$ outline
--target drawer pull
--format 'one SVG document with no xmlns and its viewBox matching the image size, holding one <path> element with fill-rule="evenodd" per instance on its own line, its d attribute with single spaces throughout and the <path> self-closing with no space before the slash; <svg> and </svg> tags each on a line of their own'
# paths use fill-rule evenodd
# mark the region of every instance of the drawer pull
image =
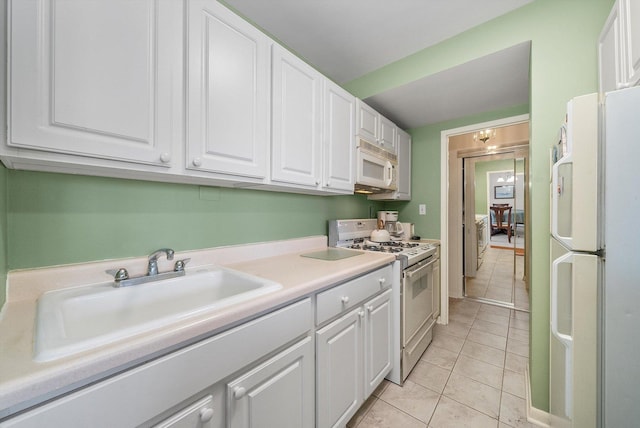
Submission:
<svg viewBox="0 0 640 428">
<path fill-rule="evenodd" d="M 361 309 L 358 313 L 358 315 L 361 319 L 364 318 L 365 312 L 362 310 Z"/>
<path fill-rule="evenodd" d="M 200 409 L 200 420 L 202 423 L 206 423 L 210 421 L 213 416 L 214 412 L 215 411 L 211 408 L 206 408 Z"/>
<path fill-rule="evenodd" d="M 246 389 L 243 387 L 236 387 L 233 392 L 234 396 L 234 398 L 239 399 L 243 398 L 244 397 L 246 393 Z"/>
<path fill-rule="evenodd" d="M 374 309 L 375 308 L 371 305 L 368 305 L 367 308 L 366 308 L 369 313 L 372 313 Z"/>
<path fill-rule="evenodd" d="M 387 279 L 383 277 L 379 279 L 379 282 L 381 286 L 385 284 L 386 280 Z"/>
<path fill-rule="evenodd" d="M 345 305 L 348 304 L 350 299 L 349 298 L 348 296 L 344 296 L 341 298 L 341 302 Z"/>
</svg>

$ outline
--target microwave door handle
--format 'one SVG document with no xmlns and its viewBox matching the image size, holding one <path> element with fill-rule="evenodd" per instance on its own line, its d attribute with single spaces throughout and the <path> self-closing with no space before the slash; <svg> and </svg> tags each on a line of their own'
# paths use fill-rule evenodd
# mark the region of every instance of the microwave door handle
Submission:
<svg viewBox="0 0 640 428">
<path fill-rule="evenodd" d="M 387 161 L 386 163 L 385 174 L 386 175 L 385 180 L 386 185 L 389 186 L 392 184 L 393 178 L 393 166 L 391 162 Z"/>
</svg>

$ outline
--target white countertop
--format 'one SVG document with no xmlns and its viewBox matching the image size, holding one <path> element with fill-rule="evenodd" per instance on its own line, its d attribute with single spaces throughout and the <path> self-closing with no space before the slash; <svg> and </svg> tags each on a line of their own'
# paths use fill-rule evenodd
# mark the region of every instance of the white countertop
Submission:
<svg viewBox="0 0 640 428">
<path fill-rule="evenodd" d="M 176 323 L 172 327 L 153 330 L 89 351 L 46 363 L 36 363 L 33 358 L 36 305 L 38 297 L 46 291 L 83 285 L 113 282 L 113 275 L 105 271 L 125 267 L 132 276 L 143 275 L 147 262 L 147 257 L 103 261 L 99 262 L 10 272 L 7 281 L 7 300 L 0 315 L 0 419 L 20 410 L 187 345 L 322 289 L 380 267 L 395 260 L 393 255 L 368 251 L 355 257 L 331 261 L 302 257 L 301 254 L 325 249 L 327 244 L 325 235 L 283 241 L 233 246 L 186 252 L 177 252 L 174 259 L 191 258 L 187 270 L 197 267 L 222 266 L 278 282 L 282 285 L 282 289 L 257 298 L 220 309 Z M 160 271 L 171 270 L 173 263 L 162 260 L 158 262 Z"/>
</svg>

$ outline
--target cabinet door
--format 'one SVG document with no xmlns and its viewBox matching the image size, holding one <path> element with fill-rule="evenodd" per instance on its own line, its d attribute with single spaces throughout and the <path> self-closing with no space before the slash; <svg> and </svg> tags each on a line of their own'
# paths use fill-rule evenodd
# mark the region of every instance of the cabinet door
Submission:
<svg viewBox="0 0 640 428">
<path fill-rule="evenodd" d="M 380 127 L 378 144 L 384 149 L 393 153 L 397 153 L 396 138 L 397 126 L 387 118 L 380 116 Z"/>
<path fill-rule="evenodd" d="M 280 46 L 274 45 L 272 57 L 273 76 L 272 97 L 272 180 L 311 187 L 316 187 L 320 184 L 321 150 L 321 140 L 320 129 L 321 113 L 322 75 L 298 58 Z"/>
<path fill-rule="evenodd" d="M 84 1 L 84 0 L 53 1 L 11 1 L 10 10 L 10 131 L 8 146 L 107 159 L 166 166 L 170 166 L 172 141 L 181 142 L 182 20 L 182 5 L 178 2 L 143 0 Z"/>
<path fill-rule="evenodd" d="M 623 58 L 621 42 L 621 31 L 620 8 L 617 2 L 611 12 L 600 35 L 598 43 L 599 79 L 599 88 L 600 92 L 608 92 L 620 88 L 624 80 L 622 73 L 624 68 L 621 62 Z"/>
<path fill-rule="evenodd" d="M 371 395 L 375 389 L 389 372 L 392 365 L 391 359 L 392 345 L 392 321 L 391 290 L 388 290 L 366 303 L 365 302 L 364 343 L 364 357 L 365 361 L 364 368 L 365 385 L 364 396 L 365 398 Z"/>
<path fill-rule="evenodd" d="M 355 97 L 325 78 L 324 102 L 323 139 L 324 150 L 323 163 L 323 186 L 326 190 L 352 194 L 354 190 L 355 138 Z"/>
<path fill-rule="evenodd" d="M 318 428 L 335 427 L 343 427 L 355 413 L 362 402 L 362 387 L 363 383 L 362 372 L 362 342 L 361 325 L 364 312 L 362 308 L 357 308 L 316 332 L 316 412 Z"/>
<path fill-rule="evenodd" d="M 368 141 L 377 144 L 379 137 L 379 114 L 372 108 L 362 101 L 358 99 L 356 103 L 357 113 L 357 126 L 356 133 Z"/>
<path fill-rule="evenodd" d="M 269 100 L 269 41 L 268 37 L 214 0 L 198 0 L 186 2 L 188 9 L 188 93 L 187 126 L 187 150 L 186 167 L 192 169 L 261 178 L 266 177 L 269 142 L 268 126 Z"/>
<path fill-rule="evenodd" d="M 313 394 L 314 364 L 312 339 L 307 337 L 239 378 L 229 383 L 227 387 L 228 405 L 227 410 L 228 424 L 229 428 L 270 428 L 274 427 L 285 428 L 312 428 L 314 424 L 314 405 Z"/>
<path fill-rule="evenodd" d="M 626 68 L 627 82 L 629 86 L 637 85 L 640 81 L 640 0 L 620 0 L 621 8 L 622 6 L 621 15 L 623 19 L 623 34 L 625 38 L 624 43 L 625 58 L 623 62 Z"/>
<path fill-rule="evenodd" d="M 398 144 L 398 175 L 396 197 L 397 200 L 411 200 L 411 147 L 412 143 L 410 135 L 401 129 L 398 129 L 398 134 L 397 138 Z"/>
</svg>

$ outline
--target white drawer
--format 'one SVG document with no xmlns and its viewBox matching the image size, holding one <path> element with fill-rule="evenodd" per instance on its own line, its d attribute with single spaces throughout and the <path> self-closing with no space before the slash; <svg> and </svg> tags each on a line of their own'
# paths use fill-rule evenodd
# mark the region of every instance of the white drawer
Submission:
<svg viewBox="0 0 640 428">
<path fill-rule="evenodd" d="M 389 265 L 369 273 L 323 292 L 317 294 L 317 303 L 316 324 L 318 325 L 339 314 L 357 305 L 371 296 L 385 289 L 391 287 L 393 281 L 392 274 L 392 267 Z"/>
</svg>

